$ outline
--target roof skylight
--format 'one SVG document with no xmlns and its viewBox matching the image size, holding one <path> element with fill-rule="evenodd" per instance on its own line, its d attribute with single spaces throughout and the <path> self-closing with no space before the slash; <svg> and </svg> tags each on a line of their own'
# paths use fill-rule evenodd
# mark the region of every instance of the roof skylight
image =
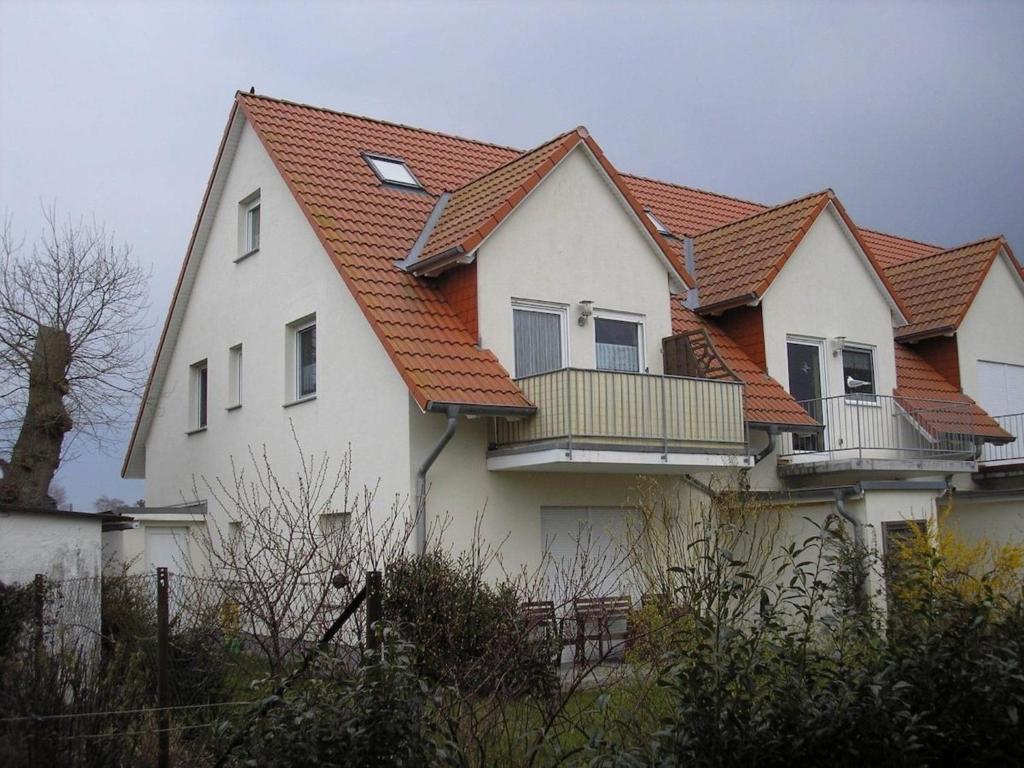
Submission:
<svg viewBox="0 0 1024 768">
<path fill-rule="evenodd" d="M 365 158 L 371 168 L 381 181 L 391 184 L 418 189 L 423 189 L 422 185 L 416 178 L 405 163 L 400 159 L 366 154 Z"/>
<path fill-rule="evenodd" d="M 645 212 L 649 220 L 660 234 L 665 235 L 670 235 L 671 233 L 669 229 L 655 215 L 649 208 Z"/>
</svg>

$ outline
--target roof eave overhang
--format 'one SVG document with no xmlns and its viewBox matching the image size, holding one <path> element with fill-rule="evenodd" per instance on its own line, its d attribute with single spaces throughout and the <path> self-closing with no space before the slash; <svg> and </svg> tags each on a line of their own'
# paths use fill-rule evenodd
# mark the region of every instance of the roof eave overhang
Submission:
<svg viewBox="0 0 1024 768">
<path fill-rule="evenodd" d="M 743 306 L 755 306 L 760 303 L 761 297 L 755 292 L 751 292 L 739 296 L 696 307 L 694 311 L 701 315 L 717 315 L 728 310 Z"/>
<path fill-rule="evenodd" d="M 894 334 L 895 340 L 899 342 L 910 343 L 940 336 L 951 336 L 955 334 L 957 330 L 957 326 L 947 325 L 937 327 L 918 331 L 912 333 L 902 334 L 898 333 Z"/>
<path fill-rule="evenodd" d="M 491 416 L 517 418 L 534 415 L 537 411 L 536 406 L 509 406 L 467 403 L 434 401 L 428 401 L 424 410 L 427 412 L 446 413 L 456 408 L 460 415 L 475 416 Z"/>
</svg>

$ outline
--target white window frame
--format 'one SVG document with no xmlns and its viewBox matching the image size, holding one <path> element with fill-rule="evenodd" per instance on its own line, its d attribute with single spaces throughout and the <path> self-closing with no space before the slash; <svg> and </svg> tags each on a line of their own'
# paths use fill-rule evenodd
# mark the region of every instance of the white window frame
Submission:
<svg viewBox="0 0 1024 768">
<path fill-rule="evenodd" d="M 512 361 L 511 367 L 515 367 L 516 352 L 515 347 L 515 310 L 521 310 L 559 315 L 559 320 L 561 340 L 561 368 L 568 368 L 570 357 L 569 348 L 568 315 L 569 306 L 565 304 L 535 300 L 513 298 L 511 302 L 512 316 L 512 336 L 513 340 Z M 513 378 L 518 378 L 518 372 L 514 371 Z"/>
<path fill-rule="evenodd" d="M 190 365 L 189 372 L 190 381 L 189 388 L 189 414 L 188 430 L 189 434 L 206 430 L 209 422 L 210 403 L 209 370 L 208 359 L 203 359 Z M 203 392 L 202 392 L 204 373 L 206 382 L 205 393 L 205 420 L 203 416 Z"/>
<path fill-rule="evenodd" d="M 383 184 L 409 189 L 423 190 L 424 186 L 412 170 L 407 161 L 402 158 L 373 153 L 364 153 L 363 157 L 373 172 Z M 387 163 L 401 165 L 412 180 L 412 182 L 397 180 L 388 177 L 379 163 Z"/>
<path fill-rule="evenodd" d="M 652 210 L 648 208 L 644 211 L 648 219 L 655 228 L 658 233 L 662 235 L 671 235 L 671 231 L 667 227 L 657 216 Z"/>
<path fill-rule="evenodd" d="M 623 322 L 635 323 L 639 326 L 638 331 L 638 373 L 649 373 L 646 357 L 646 316 L 638 314 L 606 309 L 594 309 L 593 314 L 593 345 L 595 358 L 595 369 L 597 369 L 596 360 L 596 321 L 600 319 L 615 320 Z M 628 373 L 623 371 L 611 371 L 609 372 Z"/>
<path fill-rule="evenodd" d="M 819 359 L 819 375 L 821 390 L 823 431 L 821 437 L 822 450 L 806 449 L 795 449 L 795 441 L 797 437 L 794 433 L 790 436 L 794 443 L 793 451 L 798 454 L 817 455 L 827 452 L 830 441 L 827 403 L 830 396 L 829 368 L 827 342 L 825 338 L 787 334 L 785 338 L 786 348 L 786 390 L 792 397 L 791 388 L 791 383 L 788 376 L 789 362 L 788 348 L 791 343 L 801 345 L 817 347 Z"/>
<path fill-rule="evenodd" d="M 229 374 L 228 411 L 236 410 L 242 406 L 244 370 L 243 344 L 239 343 L 229 348 L 229 361 L 228 370 Z"/>
<path fill-rule="evenodd" d="M 261 190 L 259 189 L 246 196 L 239 204 L 239 254 L 235 262 L 240 261 L 259 252 L 263 234 L 261 199 Z M 251 214 L 254 209 L 259 209 L 259 217 L 260 225 L 258 238 L 254 245 L 252 241 Z"/>
<path fill-rule="evenodd" d="M 308 319 L 300 322 L 292 326 L 293 364 L 293 401 L 298 402 L 316 398 L 319 388 L 319 360 L 314 362 L 314 388 L 311 393 L 301 394 L 302 386 L 301 380 L 302 375 L 300 335 L 311 328 L 316 328 L 317 324 L 315 315 Z"/>
<path fill-rule="evenodd" d="M 843 388 L 844 401 L 848 405 L 875 407 L 882 407 L 879 400 L 876 346 L 855 342 L 844 342 L 839 352 L 839 361 L 843 371 L 841 384 Z M 843 359 L 843 351 L 848 350 L 868 353 L 870 357 L 873 393 L 866 393 L 860 394 L 846 392 L 846 380 L 845 363 Z"/>
</svg>

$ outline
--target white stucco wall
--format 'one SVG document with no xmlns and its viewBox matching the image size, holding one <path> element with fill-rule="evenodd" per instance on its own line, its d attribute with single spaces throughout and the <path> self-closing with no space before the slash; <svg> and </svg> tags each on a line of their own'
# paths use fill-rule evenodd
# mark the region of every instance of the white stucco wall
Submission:
<svg viewBox="0 0 1024 768">
<path fill-rule="evenodd" d="M 1020 281 L 1012 274 L 1005 260 L 1001 257 L 996 259 L 970 307 L 957 333 L 957 347 L 962 391 L 976 399 L 979 397 L 978 376 L 978 360 L 1024 365 L 1024 293 L 1019 286 Z"/>
<path fill-rule="evenodd" d="M 828 395 L 844 394 L 842 356 L 833 356 L 827 344 L 828 339 L 843 336 L 850 345 L 870 345 L 875 349 L 874 358 L 877 393 L 890 395 L 896 384 L 892 313 L 888 302 L 870 271 L 870 266 L 857 252 L 838 215 L 831 205 L 812 226 L 768 290 L 762 301 L 762 311 L 767 372 L 788 389 L 787 335 L 797 335 L 826 340 L 824 359 Z"/>
<path fill-rule="evenodd" d="M 988 540 L 994 542 L 1024 544 L 1024 491 L 1020 495 L 1010 498 L 956 498 L 948 514 L 943 518 L 944 524 L 948 526 L 966 541 Z"/>
<path fill-rule="evenodd" d="M 53 515 L 2 511 L 0 515 L 0 541 L 3 545 L 0 560 L 0 581 L 8 584 L 33 582 L 36 573 L 42 573 L 50 579 L 58 581 L 100 576 L 102 568 L 101 521 L 77 516 Z"/>
<path fill-rule="evenodd" d="M 169 372 L 146 443 L 146 498 L 148 505 L 171 505 L 193 500 L 193 476 L 231 480 L 230 458 L 242 465 L 248 462 L 248 448 L 264 446 L 280 475 L 290 481 L 296 456 L 291 425 L 307 456 L 327 452 L 336 466 L 350 443 L 353 452 L 353 488 L 380 483 L 381 509 L 386 510 L 394 494 L 409 495 L 407 389 L 251 127 L 245 125 L 225 182 L 224 192 L 212 213 L 214 218 L 176 344 L 163 350 L 170 358 Z M 285 383 L 293 368 L 286 356 L 289 323 L 316 312 L 317 321 L 317 398 L 284 408 L 290 396 Z M 258 188 L 261 193 L 261 239 L 259 252 L 238 263 L 238 203 Z M 209 381 L 208 429 L 189 435 L 190 365 L 207 358 Z M 243 407 L 229 411 L 228 348 L 243 343 Z M 216 504 L 210 503 L 209 515 L 221 514 Z"/>
<path fill-rule="evenodd" d="M 668 268 L 638 227 L 634 214 L 626 208 L 582 145 L 573 151 L 549 174 L 480 248 L 477 261 L 479 328 L 481 346 L 491 349 L 510 372 L 514 372 L 514 354 L 512 298 L 568 305 L 568 356 L 571 367 L 594 368 L 596 355 L 593 320 L 581 328 L 577 323 L 579 301 L 592 300 L 595 312 L 606 310 L 642 315 L 645 325 L 645 363 L 651 373 L 662 373 L 661 340 L 671 334 Z"/>
</svg>

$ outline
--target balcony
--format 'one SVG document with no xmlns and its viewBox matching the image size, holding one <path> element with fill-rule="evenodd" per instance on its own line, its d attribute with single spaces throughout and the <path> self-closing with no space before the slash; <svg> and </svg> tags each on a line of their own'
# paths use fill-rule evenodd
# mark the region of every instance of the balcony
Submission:
<svg viewBox="0 0 1024 768">
<path fill-rule="evenodd" d="M 1015 437 L 1015 441 L 997 445 L 986 445 L 979 461 L 980 469 L 987 474 L 994 472 L 1017 470 L 1024 468 L 1024 413 L 1017 413 L 992 417 L 1000 426 Z"/>
<path fill-rule="evenodd" d="M 970 472 L 976 470 L 981 441 L 975 432 L 970 404 L 953 401 L 899 398 L 880 395 L 842 395 L 800 402 L 802 406 L 825 427 L 821 433 L 805 436 L 786 434 L 780 436 L 778 470 L 779 476 L 793 476 L 868 471 L 900 477 L 906 474 Z"/>
<path fill-rule="evenodd" d="M 487 466 L 493 470 L 575 471 L 647 473 L 676 473 L 710 467 L 750 466 L 743 409 L 743 384 L 730 381 L 567 368 L 516 380 L 522 391 L 537 407 L 536 415 L 516 421 L 493 420 Z"/>
</svg>

